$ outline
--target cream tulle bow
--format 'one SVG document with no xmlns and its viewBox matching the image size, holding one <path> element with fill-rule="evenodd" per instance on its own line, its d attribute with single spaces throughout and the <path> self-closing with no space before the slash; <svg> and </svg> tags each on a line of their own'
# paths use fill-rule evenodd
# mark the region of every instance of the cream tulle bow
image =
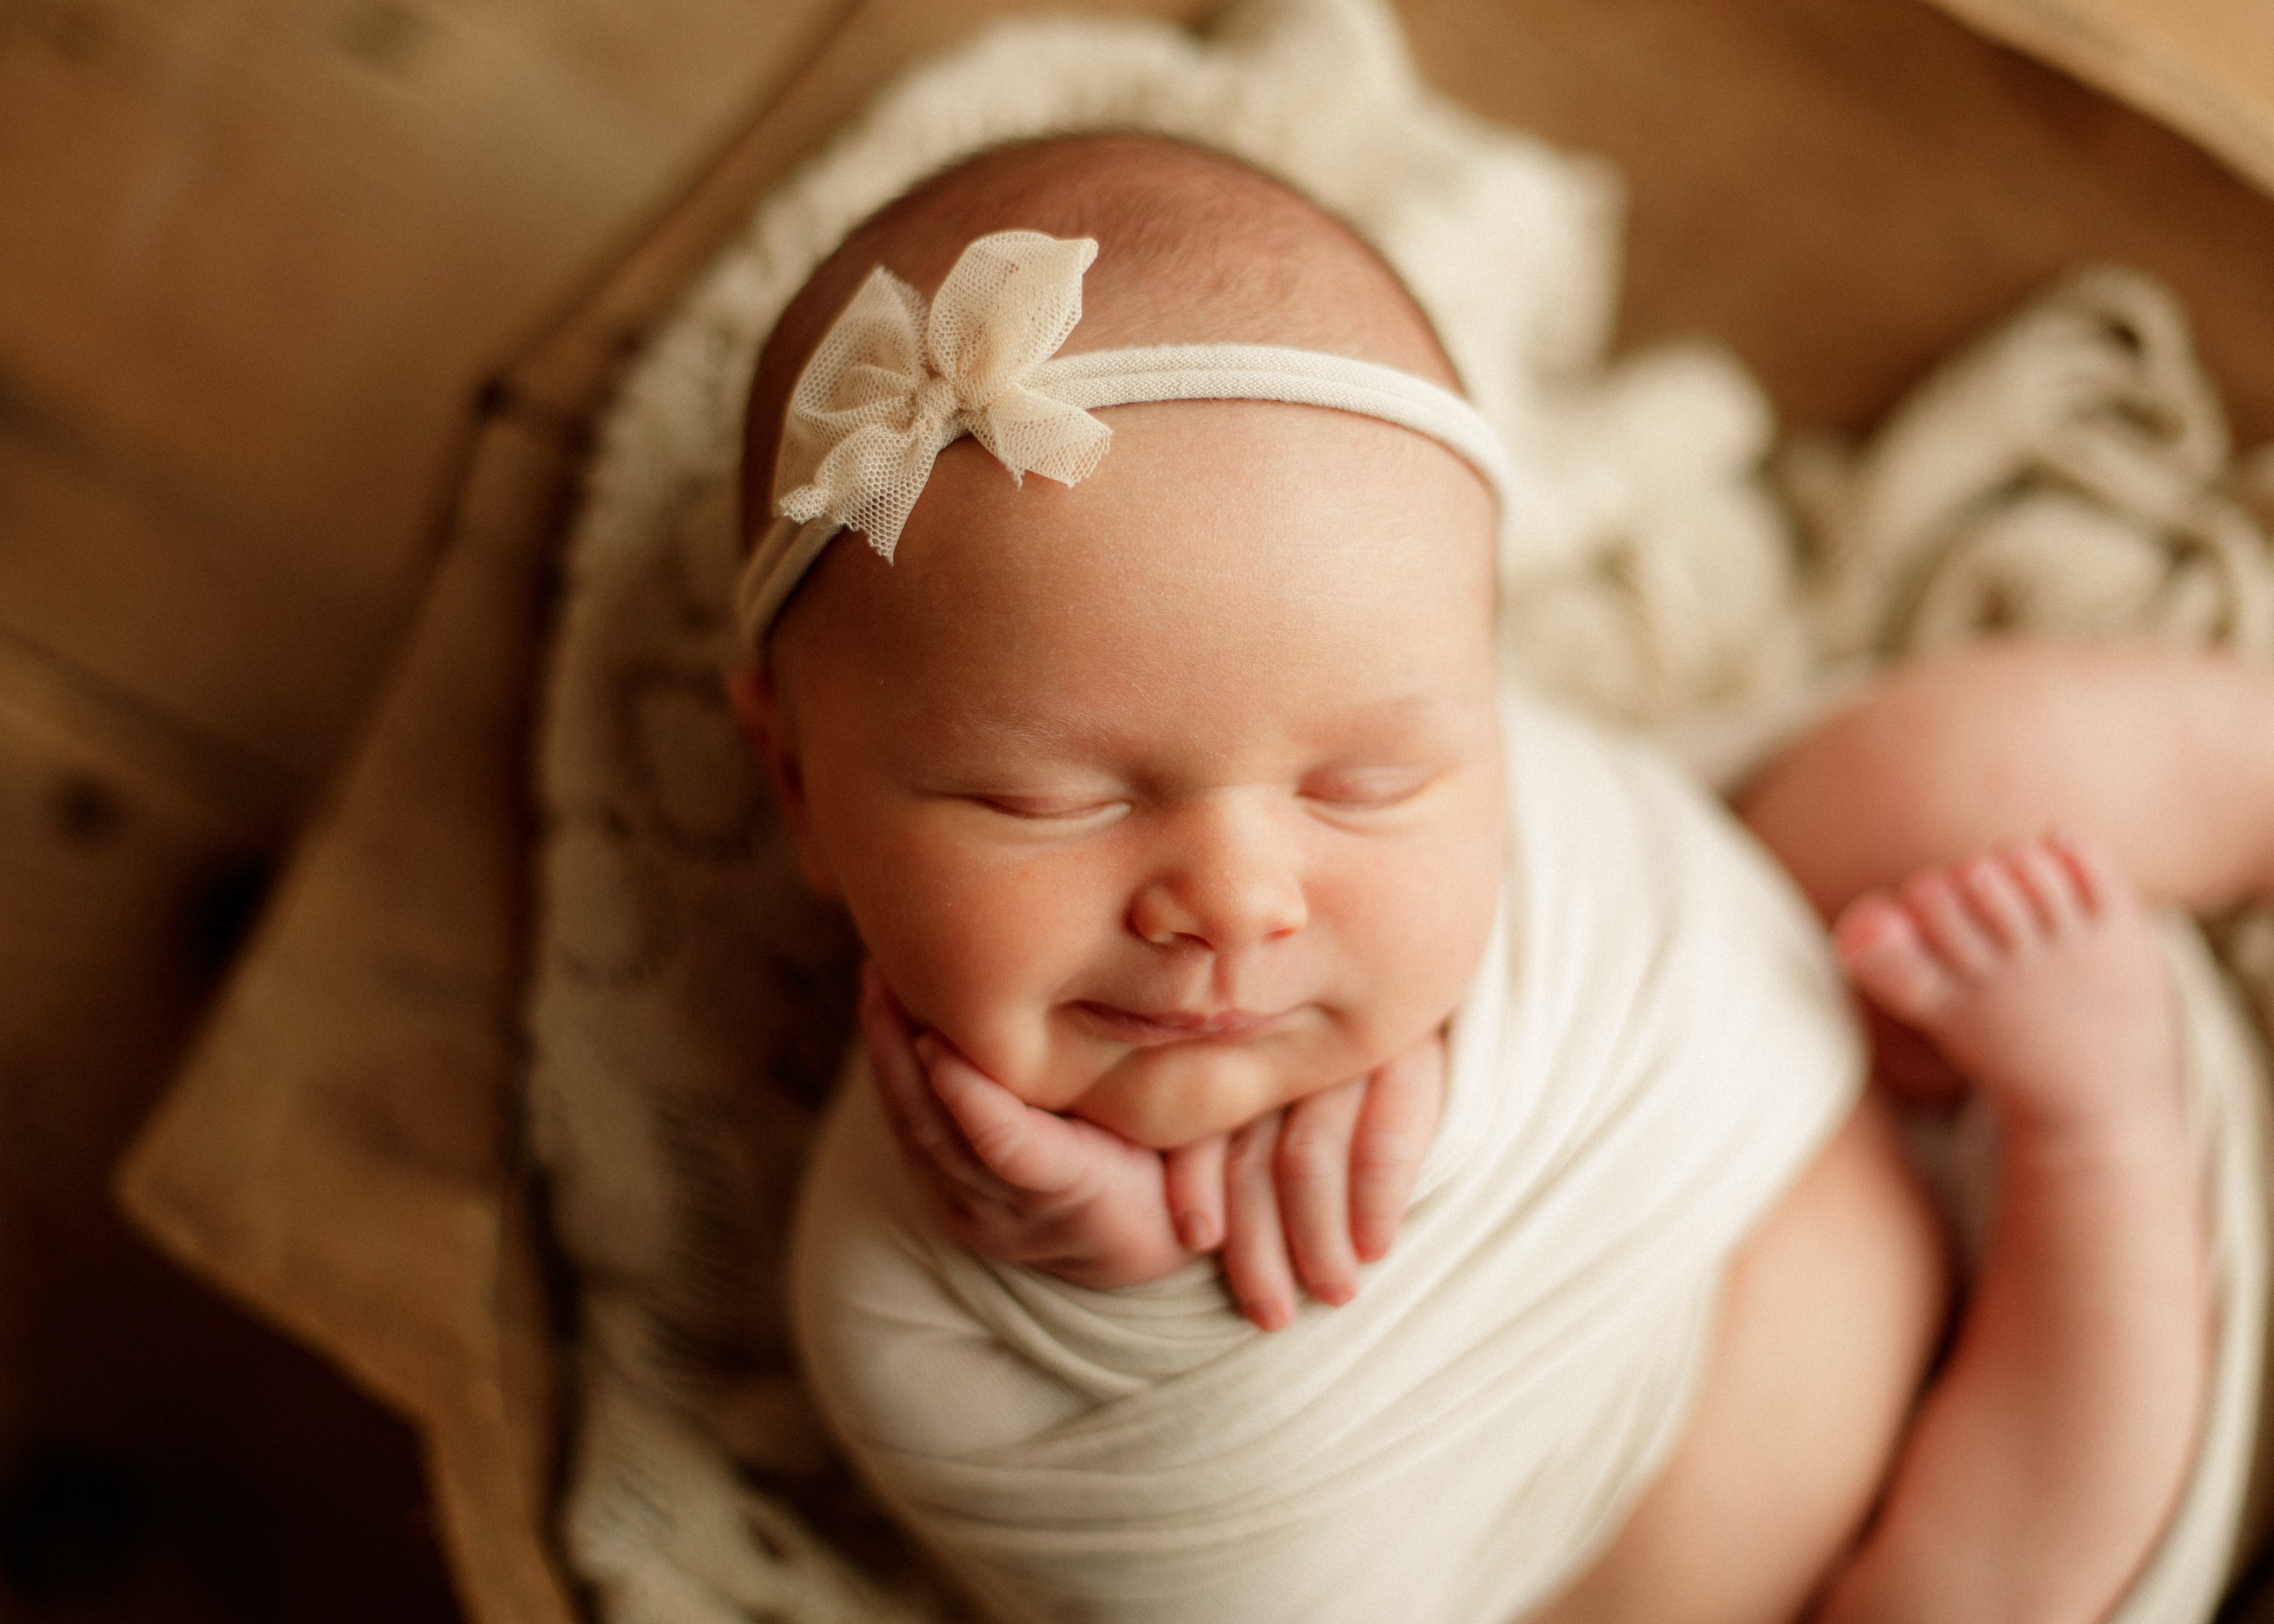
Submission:
<svg viewBox="0 0 2274 1624">
<path fill-rule="evenodd" d="M 941 449 L 969 432 L 1017 478 L 1031 470 L 1071 485 L 1095 470 L 1111 433 L 1091 412 L 1106 407 L 1163 401 L 1257 400 L 1327 408 L 1381 418 L 1435 439 L 1472 466 L 1505 505 L 1517 476 L 1496 432 L 1465 399 L 1430 381 L 1376 363 L 1291 348 L 1231 343 L 1162 345 L 1057 355 L 1081 317 L 1081 277 L 1097 255 L 1096 243 L 1017 229 L 983 237 L 966 248 L 931 304 L 886 269 L 876 268 L 822 341 L 792 393 L 777 461 L 774 519 L 757 538 L 736 594 L 738 621 L 754 648 L 809 565 L 840 530 L 857 530 L 889 561 Z"/>
<path fill-rule="evenodd" d="M 929 309 L 917 291 L 881 267 L 874 270 L 819 347 L 791 396 L 777 475 L 777 512 L 802 524 L 823 518 L 865 533 L 872 548 L 889 560 L 940 450 L 967 432 L 1018 477 L 1031 470 L 1071 485 L 1093 471 L 1104 454 L 1111 432 L 1088 411 L 1029 387 L 1035 369 L 1056 354 L 1081 319 L 1082 276 L 1098 252 L 1094 240 L 1064 240 L 1017 229 L 982 237 L 965 249 Z"/>
</svg>

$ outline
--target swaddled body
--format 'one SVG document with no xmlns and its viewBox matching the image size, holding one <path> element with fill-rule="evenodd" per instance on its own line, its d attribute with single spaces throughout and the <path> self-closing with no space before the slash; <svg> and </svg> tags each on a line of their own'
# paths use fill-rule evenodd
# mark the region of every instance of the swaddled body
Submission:
<svg viewBox="0 0 2274 1624">
<path fill-rule="evenodd" d="M 1650 756 L 1510 695 L 1504 700 L 1510 815 L 1503 915 L 1451 1029 L 1447 1110 L 1399 1244 L 1344 1308 L 1314 1308 L 1274 1335 L 1241 1320 L 1209 1262 L 1126 1293 L 1090 1291 L 963 1251 L 907 1178 L 865 1077 L 844 1091 L 809 1184 L 797 1258 L 797 1313 L 809 1371 L 840 1431 L 899 1509 L 1014 1617 L 1326 1620 L 1399 1617 L 1495 1624 L 1535 1613 L 1602 1551 L 1667 1461 L 1706 1374 L 1730 1259 L 1850 1111 L 1861 1081 L 1863 1053 L 1822 934 L 1789 884 L 1726 817 Z"/>
</svg>

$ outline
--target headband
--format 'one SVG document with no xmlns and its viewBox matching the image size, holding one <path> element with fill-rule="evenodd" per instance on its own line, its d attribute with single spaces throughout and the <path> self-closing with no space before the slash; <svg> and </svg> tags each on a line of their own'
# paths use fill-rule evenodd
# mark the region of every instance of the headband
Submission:
<svg viewBox="0 0 2274 1624">
<path fill-rule="evenodd" d="M 939 452 L 968 432 L 1020 480 L 1030 470 L 1072 486 L 1096 469 L 1111 433 L 1091 412 L 1110 406 L 1183 400 L 1258 400 L 1331 408 L 1382 419 L 1436 439 L 1472 465 L 1505 504 L 1513 476 L 1499 435 L 1466 400 L 1433 383 L 1388 366 L 1300 350 L 1239 344 L 1158 345 L 1056 356 L 1081 316 L 1081 279 L 1096 256 L 1097 244 L 1017 229 L 980 237 L 965 249 L 930 305 L 910 286 L 879 266 L 831 327 L 799 378 L 788 404 L 776 470 L 773 520 L 757 541 L 736 590 L 737 621 L 754 650 L 800 579 L 840 530 L 859 530 L 888 563 Z"/>
</svg>

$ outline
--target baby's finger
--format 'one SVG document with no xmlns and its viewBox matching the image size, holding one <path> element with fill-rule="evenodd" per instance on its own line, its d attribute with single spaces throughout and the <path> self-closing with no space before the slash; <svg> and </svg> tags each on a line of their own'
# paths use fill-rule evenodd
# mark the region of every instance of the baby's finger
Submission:
<svg viewBox="0 0 2274 1624">
<path fill-rule="evenodd" d="M 912 1047 L 916 1030 L 872 962 L 863 965 L 857 1017 L 871 1067 L 877 1072 L 888 1110 L 899 1119 L 920 1113 L 924 1108 L 918 1095 L 930 1094 L 923 1082 L 922 1067 Z"/>
<path fill-rule="evenodd" d="M 859 1014 L 872 1072 L 888 1123 L 905 1155 L 934 1183 L 959 1185 L 979 1195 L 998 1196 L 1005 1186 L 976 1157 L 954 1121 L 935 1094 L 913 1043 L 910 1025 L 897 1001 L 871 966 L 865 968 Z"/>
<path fill-rule="evenodd" d="M 1019 1191 L 1044 1195 L 1060 1195 L 1077 1184 L 1089 1168 L 1079 1127 L 1064 1118 L 1030 1106 L 929 1034 L 916 1041 L 916 1054 L 925 1064 L 931 1088 L 977 1159 L 991 1175 Z"/>
<path fill-rule="evenodd" d="M 1165 1154 L 1164 1181 L 1169 1210 L 1179 1244 L 1193 1253 L 1209 1252 L 1222 1244 L 1224 1233 L 1225 1164 L 1230 1136 L 1217 1135 Z"/>
<path fill-rule="evenodd" d="M 1233 1136 L 1226 1161 L 1226 1234 L 1221 1259 L 1229 1286 L 1244 1315 L 1262 1330 L 1273 1331 L 1292 1322 L 1296 1293 L 1275 1190 L 1275 1158 L 1281 1116 L 1275 1112 L 1248 1124 Z"/>
<path fill-rule="evenodd" d="M 1358 1258 L 1369 1263 L 1387 1255 L 1409 1202 L 1442 1110 L 1446 1056 L 1442 1039 L 1433 1039 L 1379 1068 L 1368 1081 L 1350 1151 L 1350 1224 Z"/>
<path fill-rule="evenodd" d="M 1361 1079 L 1306 1096 L 1287 1109 L 1275 1158 L 1275 1179 L 1281 1214 L 1295 1271 L 1313 1297 L 1330 1304 L 1346 1304 L 1357 1292 L 1359 1259 L 1352 1248 L 1353 1219 L 1350 1203 L 1353 1138 L 1368 1079 Z"/>
</svg>

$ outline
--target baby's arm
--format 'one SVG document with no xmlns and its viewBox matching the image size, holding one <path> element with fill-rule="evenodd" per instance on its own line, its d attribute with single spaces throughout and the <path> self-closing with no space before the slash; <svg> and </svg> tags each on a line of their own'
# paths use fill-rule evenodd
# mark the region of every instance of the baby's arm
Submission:
<svg viewBox="0 0 2274 1624">
<path fill-rule="evenodd" d="M 1032 1266 L 1076 1283 L 1104 1289 L 1148 1281 L 1221 1245 L 1229 1284 L 1247 1317 L 1267 1330 L 1291 1320 L 1298 1278 L 1320 1300 L 1339 1304 L 1356 1293 L 1358 1265 L 1388 1252 L 1434 1130 L 1442 1091 L 1442 1045 L 1435 1037 L 1365 1078 L 1319 1093 L 1225 1135 L 1163 1154 L 1133 1144 L 1092 1124 L 1030 1108 L 929 1034 L 918 1034 L 873 966 L 865 971 L 861 1019 L 885 1111 L 911 1167 L 925 1182 L 956 1240 L 983 1257 Z"/>
<path fill-rule="evenodd" d="M 1999 1130 L 1999 1172 L 1989 1246 L 1946 1367 L 1927 1394 L 1899 1455 L 1876 1523 L 1826 1598 L 1823 1620 L 2098 1620 L 2113 1605 L 2153 1545 L 2184 1481 L 2207 1372 L 2208 1310 L 2192 1154 L 2180 1094 L 2176 1024 L 2154 932 L 2129 887 L 2090 846 L 2058 838 L 2019 845 L 1858 900 L 1839 921 L 1838 944 L 1858 983 L 1881 1007 L 1926 1034 L 1989 1098 Z"/>
</svg>

